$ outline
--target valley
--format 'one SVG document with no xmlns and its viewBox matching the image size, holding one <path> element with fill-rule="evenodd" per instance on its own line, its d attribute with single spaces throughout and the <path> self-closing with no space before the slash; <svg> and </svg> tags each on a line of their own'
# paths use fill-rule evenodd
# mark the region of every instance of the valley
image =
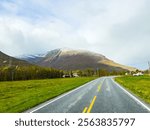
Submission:
<svg viewBox="0 0 150 130">
<path fill-rule="evenodd" d="M 138 112 L 140 113 L 145 112 L 149 112 L 149 107 L 137 99 L 133 98 L 126 93 L 122 88 L 123 87 L 118 85 L 114 80 L 114 75 L 120 75 L 131 74 L 138 70 L 133 67 L 122 65 L 111 60 L 101 54 L 84 50 L 60 49 L 56 49 L 43 54 L 32 55 L 21 57 L 15 58 L 8 55 L 2 52 L 0 52 L 0 107 L 0 112 L 45 112 L 51 112 L 49 113 L 58 112 L 62 113 L 64 112 L 68 113 L 73 112 L 81 112 L 83 111 L 88 113 L 91 112 L 95 113 L 96 112 Z M 149 99 L 147 100 L 143 93 L 149 93 L 145 89 L 141 90 L 135 82 L 134 89 L 132 84 L 125 81 L 123 77 L 117 77 L 116 81 L 120 83 L 124 86 L 131 89 L 133 93 L 140 97 L 149 103 Z M 94 106 L 91 106 L 90 100 L 92 100 Z M 137 101 L 142 105 L 136 105 Z M 130 102 L 130 109 L 127 107 Z M 128 81 L 133 81 L 132 78 Z M 147 83 L 145 87 L 147 89 Z M 94 95 L 94 98 L 90 97 Z M 116 104 L 117 106 L 112 105 Z M 127 75 L 125 79 L 127 79 Z"/>
</svg>

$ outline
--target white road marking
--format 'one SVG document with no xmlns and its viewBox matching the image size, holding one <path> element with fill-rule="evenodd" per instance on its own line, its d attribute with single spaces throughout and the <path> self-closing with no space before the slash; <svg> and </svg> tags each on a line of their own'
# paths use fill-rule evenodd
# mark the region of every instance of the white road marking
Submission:
<svg viewBox="0 0 150 130">
<path fill-rule="evenodd" d="M 32 113 L 50 104 L 60 99 L 65 96 L 69 95 L 69 94 L 74 92 L 77 91 L 77 90 L 82 88 L 85 87 L 85 86 L 90 84 L 96 81 L 97 80 L 101 79 L 99 78 L 94 80 L 93 80 L 85 84 L 80 87 L 66 93 L 60 96 L 55 98 L 56 99 L 53 99 L 47 103 L 46 103 L 43 105 L 39 107 L 34 109 L 35 110 L 33 110 L 28 113 Z"/>
<path fill-rule="evenodd" d="M 107 86 L 106 91 L 110 92 L 110 88 L 111 87 Z"/>
<path fill-rule="evenodd" d="M 68 105 L 68 109 L 69 108 L 73 107 L 76 103 L 82 99 L 82 96 L 79 96 L 75 101 Z"/>
<path fill-rule="evenodd" d="M 143 106 L 143 107 L 149 111 L 150 111 L 150 108 L 140 101 L 140 100 L 130 93 L 120 85 L 117 83 L 111 78 L 112 82 L 114 83 L 121 89 L 128 95 L 138 103 Z"/>
</svg>

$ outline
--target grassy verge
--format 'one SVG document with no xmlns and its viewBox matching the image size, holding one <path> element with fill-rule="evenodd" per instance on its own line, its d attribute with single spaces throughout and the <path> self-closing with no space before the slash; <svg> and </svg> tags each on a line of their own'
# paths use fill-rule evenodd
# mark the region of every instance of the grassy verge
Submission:
<svg viewBox="0 0 150 130">
<path fill-rule="evenodd" d="M 141 98 L 145 101 L 145 102 L 150 103 L 150 76 L 139 76 L 135 77 L 131 76 L 127 76 L 123 77 L 119 77 L 115 78 L 115 82 L 116 81 L 128 89 Z"/>
<path fill-rule="evenodd" d="M 93 77 L 89 78 L 71 78 L 55 79 L 37 80 L 24 81 L 6 82 L 0 82 L 0 112 L 4 112 L 2 113 L 9 112 L 21 112 L 33 107 L 34 106 L 52 98 L 53 98 L 61 94 L 78 87 L 79 86 L 94 79 Z"/>
</svg>

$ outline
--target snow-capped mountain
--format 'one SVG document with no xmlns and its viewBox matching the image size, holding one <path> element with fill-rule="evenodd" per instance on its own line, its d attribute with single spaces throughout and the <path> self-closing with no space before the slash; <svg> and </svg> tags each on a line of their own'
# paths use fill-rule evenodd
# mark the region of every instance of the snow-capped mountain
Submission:
<svg viewBox="0 0 150 130">
<path fill-rule="evenodd" d="M 100 69 L 105 69 L 109 71 L 117 71 L 126 70 L 135 71 L 136 69 L 136 68 L 125 66 L 117 63 L 105 57 L 104 55 L 85 50 L 77 50 L 64 48 L 62 49 L 56 49 L 48 52 L 44 54 L 38 55 L 30 55 L 23 58 L 20 58 L 34 64 L 46 67 L 51 67 L 64 70 L 82 70 L 87 68 Z"/>
</svg>

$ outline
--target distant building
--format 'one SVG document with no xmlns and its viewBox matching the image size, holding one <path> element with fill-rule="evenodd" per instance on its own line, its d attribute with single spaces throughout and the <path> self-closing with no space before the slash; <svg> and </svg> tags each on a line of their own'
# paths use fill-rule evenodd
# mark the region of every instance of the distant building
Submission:
<svg viewBox="0 0 150 130">
<path fill-rule="evenodd" d="M 138 72 L 138 73 L 133 74 L 133 76 L 143 76 L 143 73 L 142 72 Z"/>
<path fill-rule="evenodd" d="M 61 77 L 65 78 L 78 77 L 80 76 L 76 73 L 71 74 L 73 75 L 65 74 Z"/>
<path fill-rule="evenodd" d="M 70 75 L 66 75 L 68 74 L 61 76 L 64 78 L 70 78 L 72 76 Z"/>
<path fill-rule="evenodd" d="M 78 77 L 80 76 L 76 73 L 73 73 L 73 77 Z"/>
</svg>

